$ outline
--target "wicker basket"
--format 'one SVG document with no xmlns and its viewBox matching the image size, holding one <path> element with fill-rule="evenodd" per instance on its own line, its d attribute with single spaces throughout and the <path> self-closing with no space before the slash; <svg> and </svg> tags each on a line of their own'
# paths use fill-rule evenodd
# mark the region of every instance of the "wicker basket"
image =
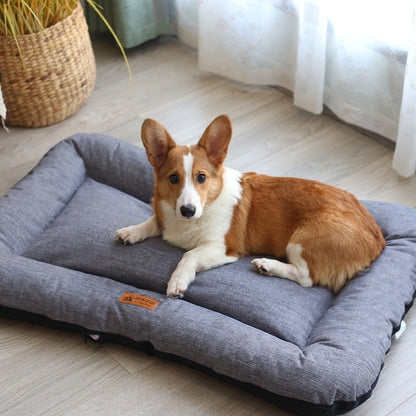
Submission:
<svg viewBox="0 0 416 416">
<path fill-rule="evenodd" d="M 75 113 L 86 101 L 94 87 L 96 71 L 94 56 L 82 5 L 80 3 L 71 15 L 62 21 L 40 32 L 34 34 L 17 36 L 23 59 L 24 67 L 13 36 L 0 36 L 0 72 L 2 76 L 2 86 L 4 99 L 7 109 L 6 124 L 11 125 L 29 127 L 41 127 L 56 123 Z"/>
</svg>

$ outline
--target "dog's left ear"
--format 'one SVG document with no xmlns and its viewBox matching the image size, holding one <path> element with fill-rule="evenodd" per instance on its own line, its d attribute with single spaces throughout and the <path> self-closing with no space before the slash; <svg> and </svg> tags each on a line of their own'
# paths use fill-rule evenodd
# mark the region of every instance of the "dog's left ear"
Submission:
<svg viewBox="0 0 416 416">
<path fill-rule="evenodd" d="M 155 169 L 159 169 L 165 161 L 169 152 L 176 144 L 163 126 L 157 122 L 151 119 L 146 119 L 143 123 L 141 133 L 142 141 L 146 150 L 148 159 L 149 161 Z"/>
<path fill-rule="evenodd" d="M 209 124 L 198 143 L 198 146 L 204 148 L 209 159 L 212 164 L 217 167 L 223 162 L 227 154 L 229 144 L 232 134 L 232 129 L 231 122 L 228 116 L 222 114 Z"/>
</svg>

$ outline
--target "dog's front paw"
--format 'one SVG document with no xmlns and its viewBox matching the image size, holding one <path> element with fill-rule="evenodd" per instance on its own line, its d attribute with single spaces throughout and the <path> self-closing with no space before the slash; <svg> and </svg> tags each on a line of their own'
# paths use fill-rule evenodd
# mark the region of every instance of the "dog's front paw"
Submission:
<svg viewBox="0 0 416 416">
<path fill-rule="evenodd" d="M 195 278 L 195 269 L 191 267 L 185 262 L 181 262 L 176 269 L 172 275 L 169 281 L 166 295 L 169 297 L 178 297 L 182 298 L 189 286 Z"/>
<path fill-rule="evenodd" d="M 172 277 L 169 281 L 167 290 L 166 295 L 167 297 L 182 298 L 187 289 L 189 285 L 185 279 L 175 278 Z"/>
<path fill-rule="evenodd" d="M 270 260 L 265 258 L 259 258 L 258 259 L 254 259 L 251 263 L 255 266 L 258 272 L 264 275 L 270 276 L 271 275 L 270 268 Z"/>
<path fill-rule="evenodd" d="M 136 243 L 144 240 L 144 238 L 141 231 L 141 227 L 137 225 L 127 227 L 117 230 L 115 234 L 118 241 L 122 242 L 124 245 L 129 244 L 134 244 Z"/>
</svg>

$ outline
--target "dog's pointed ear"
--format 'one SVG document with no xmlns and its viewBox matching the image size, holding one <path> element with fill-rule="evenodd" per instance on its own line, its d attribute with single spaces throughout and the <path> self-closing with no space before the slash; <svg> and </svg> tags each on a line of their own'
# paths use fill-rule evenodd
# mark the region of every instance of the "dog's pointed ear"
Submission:
<svg viewBox="0 0 416 416">
<path fill-rule="evenodd" d="M 141 131 L 141 138 L 147 153 L 147 156 L 149 161 L 155 169 L 159 169 L 166 159 L 169 152 L 176 144 L 163 126 L 154 120 L 150 119 L 146 119 L 143 123 Z"/>
<path fill-rule="evenodd" d="M 205 149 L 207 155 L 211 163 L 216 167 L 222 164 L 227 154 L 229 144 L 232 134 L 232 129 L 231 122 L 228 116 L 222 114 L 209 124 L 198 143 L 199 146 Z"/>
</svg>

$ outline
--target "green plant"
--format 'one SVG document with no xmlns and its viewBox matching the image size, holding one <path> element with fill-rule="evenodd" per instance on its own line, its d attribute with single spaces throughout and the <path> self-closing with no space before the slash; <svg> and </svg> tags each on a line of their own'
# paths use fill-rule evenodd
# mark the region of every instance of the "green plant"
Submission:
<svg viewBox="0 0 416 416">
<path fill-rule="evenodd" d="M 0 36 L 13 36 L 20 54 L 23 64 L 23 59 L 18 40 L 18 36 L 39 32 L 55 24 L 69 16 L 79 4 L 79 0 L 2 0 L 0 4 Z M 102 7 L 92 0 L 85 0 L 103 21 L 108 28 L 115 40 L 122 53 L 129 72 L 130 79 L 132 82 L 132 76 L 128 60 L 124 50 L 117 36 L 112 28 L 101 12 Z"/>
</svg>

